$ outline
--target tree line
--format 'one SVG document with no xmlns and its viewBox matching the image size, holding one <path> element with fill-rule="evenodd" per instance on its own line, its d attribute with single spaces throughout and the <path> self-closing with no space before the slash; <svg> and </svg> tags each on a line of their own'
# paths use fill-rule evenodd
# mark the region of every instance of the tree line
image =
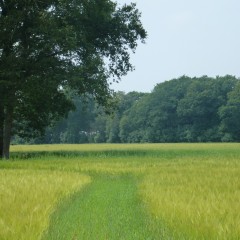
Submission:
<svg viewBox="0 0 240 240">
<path fill-rule="evenodd" d="M 88 100 L 82 97 L 75 97 L 76 110 L 69 113 L 68 118 L 62 120 L 58 122 L 53 126 L 48 126 L 45 136 L 40 138 L 31 139 L 30 143 L 102 143 L 106 142 L 111 143 L 139 143 L 150 142 L 154 143 L 161 142 L 235 142 L 240 141 L 240 83 L 239 79 L 233 76 L 228 75 L 214 78 L 206 76 L 192 78 L 184 76 L 157 84 L 151 93 L 128 92 L 130 93 L 118 92 L 115 95 L 113 105 L 115 106 L 114 111 L 110 114 L 100 107 L 94 99 L 89 96 Z M 14 143 L 23 143 L 25 141 L 15 136 Z"/>
</svg>

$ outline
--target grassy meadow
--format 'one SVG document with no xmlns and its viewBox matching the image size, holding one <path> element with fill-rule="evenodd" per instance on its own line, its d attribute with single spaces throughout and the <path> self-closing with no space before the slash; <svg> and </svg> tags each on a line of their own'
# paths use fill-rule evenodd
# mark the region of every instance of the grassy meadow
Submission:
<svg viewBox="0 0 240 240">
<path fill-rule="evenodd" d="M 84 239 L 127 239 L 157 239 L 240 239 L 240 144 L 207 144 L 109 144 L 57 145 L 41 145 L 11 146 L 11 159 L 7 161 L 0 161 L 0 239 L 9 240 L 19 239 L 30 240 L 39 239 L 43 240 L 56 239 Z"/>
</svg>

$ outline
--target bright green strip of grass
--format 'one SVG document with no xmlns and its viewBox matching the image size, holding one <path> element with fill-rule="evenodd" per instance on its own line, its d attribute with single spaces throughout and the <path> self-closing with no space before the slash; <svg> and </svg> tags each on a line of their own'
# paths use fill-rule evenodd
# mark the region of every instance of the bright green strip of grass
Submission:
<svg viewBox="0 0 240 240">
<path fill-rule="evenodd" d="M 165 233 L 163 228 L 157 228 L 153 229 L 152 222 L 144 212 L 143 206 L 137 195 L 137 188 L 134 179 L 127 175 L 115 176 L 117 175 L 110 175 L 103 177 L 97 177 L 94 182 L 78 194 L 76 194 L 68 201 L 63 204 L 53 216 L 47 236 L 44 239 L 70 240 L 75 239 L 84 240 L 95 239 L 99 240 L 104 239 L 115 240 L 122 239 L 126 240 L 136 239 L 140 240 L 155 239 L 170 239 L 168 238 L 161 238 Z"/>
</svg>

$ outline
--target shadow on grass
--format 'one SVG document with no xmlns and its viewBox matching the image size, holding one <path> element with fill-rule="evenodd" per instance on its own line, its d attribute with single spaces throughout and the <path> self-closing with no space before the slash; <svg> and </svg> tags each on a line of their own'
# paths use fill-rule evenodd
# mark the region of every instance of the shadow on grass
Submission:
<svg viewBox="0 0 240 240">
<path fill-rule="evenodd" d="M 134 157 L 134 156 L 138 157 L 142 157 L 150 155 L 156 155 L 160 154 L 157 151 L 153 152 L 148 151 L 144 150 L 103 150 L 101 151 L 52 151 L 22 152 L 12 152 L 11 155 L 11 160 L 18 160 L 37 159 L 47 157 L 71 158 L 78 157 L 83 157 L 81 158 L 90 157 Z"/>
</svg>

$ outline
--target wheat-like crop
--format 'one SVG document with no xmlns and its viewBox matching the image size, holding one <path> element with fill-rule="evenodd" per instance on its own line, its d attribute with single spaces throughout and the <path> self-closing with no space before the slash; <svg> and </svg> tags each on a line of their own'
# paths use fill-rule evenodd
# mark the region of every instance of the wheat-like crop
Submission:
<svg viewBox="0 0 240 240">
<path fill-rule="evenodd" d="M 240 161 L 237 159 L 221 159 L 221 160 L 210 158 L 210 159 L 190 161 L 184 161 L 172 163 L 170 162 L 160 165 L 145 176 L 143 181 L 140 186 L 141 197 L 145 202 L 153 216 L 166 224 L 175 233 L 176 239 L 239 239 L 240 235 L 240 177 Z"/>
<path fill-rule="evenodd" d="M 51 171 L 47 170 L 43 171 L 39 170 L 6 170 L 2 169 L 0 172 L 0 229 L 0 239 L 9 240 L 25 240 L 29 239 L 30 240 L 41 239 L 43 232 L 47 229 L 50 216 L 56 207 L 56 206 L 61 200 L 74 192 L 79 190 L 82 186 L 90 182 L 90 177 L 76 173 L 68 173 L 56 171 Z"/>
</svg>

